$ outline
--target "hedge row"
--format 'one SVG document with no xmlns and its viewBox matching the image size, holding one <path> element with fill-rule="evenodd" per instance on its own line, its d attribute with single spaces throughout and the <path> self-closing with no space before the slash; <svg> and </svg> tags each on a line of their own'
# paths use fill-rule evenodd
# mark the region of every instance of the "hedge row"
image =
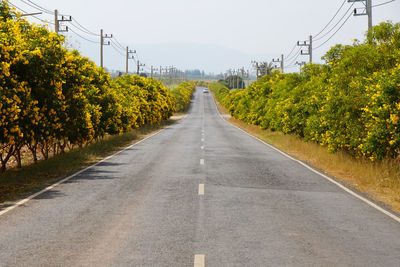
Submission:
<svg viewBox="0 0 400 267">
<path fill-rule="evenodd" d="M 171 92 L 174 98 L 176 110 L 178 112 L 182 112 L 187 110 L 190 104 L 191 98 L 196 86 L 193 82 L 183 82 L 178 86 L 174 89 Z"/>
<path fill-rule="evenodd" d="M 258 125 L 265 129 L 298 135 L 306 140 L 311 140 L 328 147 L 330 151 L 346 150 L 358 157 L 366 157 L 372 160 L 388 157 L 395 158 L 399 156 L 400 148 L 400 25 L 387 22 L 379 25 L 368 31 L 365 42 L 355 41 L 353 45 L 337 45 L 331 48 L 323 58 L 327 64 L 310 64 L 304 67 L 300 73 L 285 74 L 275 73 L 269 76 L 265 76 L 244 90 L 229 90 L 220 84 L 213 84 L 210 89 L 214 91 L 218 99 L 229 111 L 236 118 L 251 124 Z"/>
<path fill-rule="evenodd" d="M 92 142 L 109 134 L 118 134 L 145 125 L 152 125 L 168 118 L 174 113 L 176 108 L 181 109 L 181 103 L 187 106 L 187 100 L 193 90 L 188 84 L 182 85 L 179 91 L 172 93 L 156 80 L 128 75 L 112 80 L 107 73 L 77 51 L 66 49 L 64 37 L 50 31 L 44 27 L 31 24 L 22 18 L 4 1 L 0 1 L 0 151 L 1 171 L 5 171 L 7 162 L 14 156 L 21 166 L 21 147 L 28 147 L 36 163 L 39 150 L 48 159 L 49 152 L 60 153 L 67 147 L 80 146 Z"/>
</svg>

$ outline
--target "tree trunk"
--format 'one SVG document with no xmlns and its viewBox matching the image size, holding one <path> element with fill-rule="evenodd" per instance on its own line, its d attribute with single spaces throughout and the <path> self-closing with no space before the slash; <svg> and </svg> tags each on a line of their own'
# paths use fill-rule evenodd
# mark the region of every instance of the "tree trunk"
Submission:
<svg viewBox="0 0 400 267">
<path fill-rule="evenodd" d="M 55 142 L 53 145 L 53 156 L 57 155 L 57 143 L 59 142 Z"/>
<path fill-rule="evenodd" d="M 15 145 L 11 145 L 9 148 L 9 149 L 5 157 L 3 159 L 3 155 L 1 153 L 0 155 L 1 167 L 0 172 L 5 172 L 6 170 L 6 165 L 9 160 L 14 153 L 15 151 Z"/>
<path fill-rule="evenodd" d="M 14 156 L 17 162 L 17 168 L 20 168 L 18 169 L 22 168 L 21 155 L 21 147 L 20 147 L 18 148 L 17 148 L 14 154 Z"/>
<path fill-rule="evenodd" d="M 47 160 L 49 157 L 49 146 L 47 142 L 44 142 L 42 145 L 41 150 L 43 157 Z"/>
</svg>

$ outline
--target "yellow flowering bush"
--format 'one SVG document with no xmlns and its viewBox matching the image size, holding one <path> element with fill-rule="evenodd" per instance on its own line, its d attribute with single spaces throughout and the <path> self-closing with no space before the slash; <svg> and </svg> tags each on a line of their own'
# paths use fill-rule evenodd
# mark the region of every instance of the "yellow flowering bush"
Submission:
<svg viewBox="0 0 400 267">
<path fill-rule="evenodd" d="M 127 75 L 113 80 L 103 69 L 98 67 L 90 60 L 84 57 L 77 51 L 66 49 L 64 37 L 50 31 L 43 26 L 31 24 L 23 18 L 4 1 L 0 1 L 0 153 L 1 171 L 5 171 L 7 163 L 12 156 L 21 164 L 21 149 L 24 145 L 29 148 L 36 163 L 38 151 L 47 159 L 50 153 L 61 153 L 67 147 L 72 148 L 76 145 L 80 146 L 92 142 L 109 134 L 120 134 L 131 129 L 160 122 L 170 117 L 175 111 L 175 100 L 182 99 L 175 97 L 158 81 L 137 76 Z M 194 87 L 187 91 L 183 90 L 186 106 Z"/>
<path fill-rule="evenodd" d="M 386 22 L 374 27 L 367 33 L 365 42 L 355 41 L 353 45 L 344 46 L 338 45 L 331 48 L 323 58 L 327 64 L 307 64 L 299 74 L 287 74 L 275 73 L 263 77 L 244 90 L 229 90 L 222 85 L 216 83 L 211 85 L 210 89 L 214 91 L 218 99 L 229 111 L 236 118 L 252 124 L 258 125 L 265 129 L 269 129 L 297 135 L 307 140 L 311 140 L 327 147 L 332 152 L 340 150 L 348 151 L 358 157 L 366 157 L 372 160 L 388 157 L 395 158 L 399 156 L 400 149 L 400 25 Z"/>
</svg>

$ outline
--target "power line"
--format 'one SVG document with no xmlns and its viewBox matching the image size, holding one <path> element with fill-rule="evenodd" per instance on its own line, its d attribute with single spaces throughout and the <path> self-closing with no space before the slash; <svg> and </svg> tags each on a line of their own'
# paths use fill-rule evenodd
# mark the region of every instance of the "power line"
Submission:
<svg viewBox="0 0 400 267">
<path fill-rule="evenodd" d="M 374 5 L 371 7 L 376 7 L 385 5 L 395 1 L 396 0 L 390 0 L 392 1 L 388 1 L 380 4 Z"/>
<path fill-rule="evenodd" d="M 81 31 L 86 33 L 90 35 L 96 36 L 100 36 L 100 35 L 93 32 L 89 30 L 81 24 L 74 18 L 72 23 L 71 21 L 72 25 L 74 23 L 78 24 L 74 26 L 76 27 L 79 28 L 81 28 Z"/>
<path fill-rule="evenodd" d="M 300 53 L 302 48 L 300 46 L 300 48 L 296 54 L 295 55 L 295 56 L 288 65 L 289 66 L 293 65 L 293 64 L 301 54 L 302 53 Z"/>
<path fill-rule="evenodd" d="M 111 40 L 110 44 L 113 49 L 122 56 L 125 57 L 125 56 L 121 51 L 120 53 L 120 49 L 119 51 L 117 47 L 115 47 L 115 45 Z"/>
<path fill-rule="evenodd" d="M 81 28 L 81 27 L 74 23 L 74 21 L 69 22 L 71 23 L 71 26 L 72 24 L 75 28 L 83 33 L 85 33 L 85 34 L 94 36 L 98 37 L 100 35 L 96 35 L 92 33 L 88 32 L 85 30 Z"/>
<path fill-rule="evenodd" d="M 314 38 L 320 35 L 330 24 L 335 18 L 338 14 L 344 5 L 347 1 L 348 0 L 344 0 L 344 1 L 335 14 L 325 27 L 317 34 L 313 36 Z"/>
<path fill-rule="evenodd" d="M 20 0 L 20 1 L 33 8 L 48 14 L 53 15 L 54 15 L 54 12 L 52 12 L 44 8 L 43 8 L 36 4 L 31 1 L 27 0 L 26 1 L 24 0 Z"/>
<path fill-rule="evenodd" d="M 121 43 L 114 37 L 115 44 L 118 45 L 123 51 L 125 49 L 123 45 L 121 45 Z"/>
<path fill-rule="evenodd" d="M 98 44 L 99 43 L 98 41 L 94 41 L 86 38 L 81 35 L 75 31 L 71 28 L 68 29 L 82 39 L 92 43 Z"/>
<path fill-rule="evenodd" d="M 28 12 L 22 9 L 14 4 L 10 2 L 7 2 L 16 9 L 24 13 L 28 13 Z M 54 23 L 44 20 L 36 16 L 32 15 L 31 17 L 35 18 L 36 19 L 45 23 L 52 24 L 54 25 Z"/>
<path fill-rule="evenodd" d="M 343 23 L 335 32 L 335 33 L 331 36 L 324 42 L 318 46 L 313 49 L 315 50 L 321 47 L 329 41 L 332 37 L 336 35 L 336 34 L 346 23 L 353 14 L 351 13 L 350 13 L 346 20 Z"/>
<path fill-rule="evenodd" d="M 42 7 L 35 3 L 29 0 L 26 0 L 29 2 L 41 9 L 46 12 L 48 12 L 54 14 L 49 10 L 47 9 Z"/>
<path fill-rule="evenodd" d="M 285 59 L 286 57 L 286 59 L 290 57 L 290 56 L 293 52 L 295 49 L 297 45 L 298 44 L 295 44 L 288 55 L 286 55 Z"/>
<path fill-rule="evenodd" d="M 111 42 L 116 46 L 114 47 L 120 50 L 124 51 L 127 49 L 122 47 L 122 49 L 117 43 L 114 36 L 113 37 L 111 40 Z"/>
<path fill-rule="evenodd" d="M 337 23 L 326 33 L 322 36 L 314 40 L 314 41 L 318 41 L 324 38 L 325 37 L 336 28 L 337 24 L 338 26 L 340 22 L 344 19 L 346 15 L 351 9 L 354 5 L 354 1 L 351 6 L 348 9 Z M 353 14 L 352 12 L 351 14 Z"/>
<path fill-rule="evenodd" d="M 292 57 L 290 57 L 286 58 L 286 61 L 290 61 L 291 60 L 295 57 L 296 57 L 297 54 L 299 54 L 302 48 L 300 46 L 298 50 L 294 55 L 293 53 Z M 296 45 L 297 47 L 297 44 Z"/>
</svg>

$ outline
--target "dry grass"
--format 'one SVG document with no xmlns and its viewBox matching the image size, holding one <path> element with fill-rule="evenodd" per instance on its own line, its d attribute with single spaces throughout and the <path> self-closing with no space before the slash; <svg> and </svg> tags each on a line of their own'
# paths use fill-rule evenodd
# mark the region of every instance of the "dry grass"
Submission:
<svg viewBox="0 0 400 267">
<path fill-rule="evenodd" d="M 283 151 L 334 177 L 338 180 L 366 194 L 371 198 L 384 203 L 391 207 L 395 211 L 400 212 L 400 160 L 389 159 L 381 161 L 373 162 L 367 160 L 354 158 L 346 152 L 329 153 L 326 148 L 312 142 L 307 142 L 293 135 L 285 135 L 279 132 L 272 132 L 268 130 L 263 130 L 256 126 L 247 124 L 231 117 L 226 119 L 246 131 L 269 143 Z M 228 112 L 224 107 L 217 103 L 218 108 L 222 114 L 228 114 Z"/>
</svg>

